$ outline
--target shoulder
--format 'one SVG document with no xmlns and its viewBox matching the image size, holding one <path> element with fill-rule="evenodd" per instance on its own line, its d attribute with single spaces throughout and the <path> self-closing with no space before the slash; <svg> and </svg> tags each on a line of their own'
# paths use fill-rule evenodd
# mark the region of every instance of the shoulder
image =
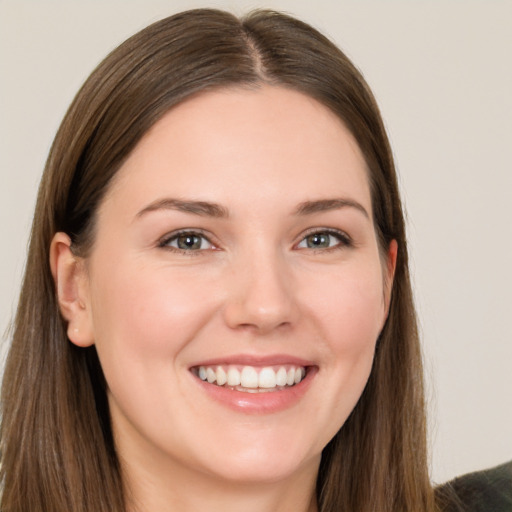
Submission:
<svg viewBox="0 0 512 512">
<path fill-rule="evenodd" d="M 436 490 L 437 499 L 442 512 L 512 512 L 512 461 L 493 468 L 464 475 L 440 486 Z"/>
</svg>

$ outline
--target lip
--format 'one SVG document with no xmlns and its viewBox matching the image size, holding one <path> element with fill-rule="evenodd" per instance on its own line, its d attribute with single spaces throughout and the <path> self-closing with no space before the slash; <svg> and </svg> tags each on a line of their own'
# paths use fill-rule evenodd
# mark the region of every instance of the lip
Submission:
<svg viewBox="0 0 512 512">
<path fill-rule="evenodd" d="M 269 355 L 264 356 L 242 354 L 240 355 L 233 355 L 200 361 L 191 365 L 189 369 L 201 366 L 232 365 L 250 366 L 259 367 L 266 366 L 289 365 L 308 367 L 316 366 L 313 361 L 300 358 L 284 354 Z"/>
<path fill-rule="evenodd" d="M 189 372 L 193 380 L 199 388 L 201 393 L 223 406 L 242 414 L 254 414 L 259 415 L 276 413 L 292 407 L 299 402 L 309 389 L 318 371 L 318 366 L 311 361 L 286 355 L 258 356 L 246 355 L 232 356 L 201 361 L 191 366 Z M 301 382 L 293 386 L 274 391 L 253 393 L 240 391 L 233 389 L 219 386 L 203 381 L 193 374 L 192 369 L 201 366 L 239 365 L 259 367 L 264 366 L 289 365 L 301 366 L 306 368 L 306 375 Z"/>
</svg>

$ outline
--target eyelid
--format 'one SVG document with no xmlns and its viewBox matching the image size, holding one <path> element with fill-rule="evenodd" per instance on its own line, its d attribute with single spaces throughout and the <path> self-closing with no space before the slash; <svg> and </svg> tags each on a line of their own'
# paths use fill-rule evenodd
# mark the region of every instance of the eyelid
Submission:
<svg viewBox="0 0 512 512">
<path fill-rule="evenodd" d="M 211 235 L 205 233 L 202 229 L 192 228 L 182 228 L 166 234 L 157 240 L 157 247 L 179 253 L 190 255 L 196 254 L 210 250 L 217 250 L 218 246 L 211 240 Z M 186 250 L 167 245 L 172 241 L 180 236 L 180 235 L 192 235 L 200 237 L 207 241 L 212 246 L 206 249 Z"/>
<path fill-rule="evenodd" d="M 305 249 L 315 251 L 320 251 L 324 252 L 337 249 L 350 247 L 354 247 L 354 242 L 350 236 L 344 231 L 337 229 L 333 228 L 321 227 L 316 227 L 314 228 L 310 228 L 300 235 L 299 241 L 295 244 L 295 248 L 300 249 L 298 250 Z M 307 237 L 315 234 L 325 234 L 333 236 L 337 238 L 339 242 L 331 247 L 323 248 L 302 248 L 297 246 L 304 241 Z"/>
<path fill-rule="evenodd" d="M 195 228 L 182 228 L 166 234 L 157 240 L 157 247 L 179 253 L 185 253 L 189 255 L 196 255 L 205 251 L 218 250 L 219 245 L 212 241 L 212 235 L 205 233 L 204 230 Z M 338 229 L 323 227 L 315 227 L 307 230 L 301 234 L 299 240 L 294 245 L 294 249 L 306 249 L 312 251 L 319 251 L 324 252 L 342 248 L 353 247 L 354 243 L 351 237 L 344 231 Z M 206 240 L 211 247 L 203 249 L 188 250 L 170 246 L 169 243 L 183 234 L 197 236 Z M 334 237 L 340 242 L 330 247 L 320 248 L 304 248 L 298 247 L 307 237 L 316 234 L 326 234 Z"/>
</svg>

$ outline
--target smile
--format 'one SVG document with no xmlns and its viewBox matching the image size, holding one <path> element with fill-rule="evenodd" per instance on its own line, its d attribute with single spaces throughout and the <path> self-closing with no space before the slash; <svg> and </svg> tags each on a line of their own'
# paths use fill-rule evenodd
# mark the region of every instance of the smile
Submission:
<svg viewBox="0 0 512 512">
<path fill-rule="evenodd" d="M 192 373 L 202 380 L 208 383 L 219 387 L 230 388 L 237 391 L 256 393 L 278 391 L 294 386 L 302 381 L 306 375 L 306 368 L 302 366 L 289 365 L 267 366 L 262 367 L 250 366 L 224 365 L 216 365 L 214 366 L 200 366 L 191 369 Z"/>
</svg>

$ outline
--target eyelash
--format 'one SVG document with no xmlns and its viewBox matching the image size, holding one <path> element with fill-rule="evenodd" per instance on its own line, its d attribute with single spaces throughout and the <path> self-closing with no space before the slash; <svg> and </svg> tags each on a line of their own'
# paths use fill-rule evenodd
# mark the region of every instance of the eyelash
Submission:
<svg viewBox="0 0 512 512">
<path fill-rule="evenodd" d="M 212 246 L 210 247 L 216 250 L 215 246 L 205 234 L 199 231 L 191 230 L 184 229 L 164 236 L 158 243 L 158 247 L 174 252 L 175 252 L 189 256 L 194 256 L 198 255 L 203 251 L 209 249 L 182 249 L 178 247 L 174 247 L 168 244 L 174 241 L 178 241 L 179 237 L 185 235 L 191 237 L 197 237 L 202 239 L 201 244 L 205 241 Z"/>
<path fill-rule="evenodd" d="M 352 239 L 344 232 L 330 228 L 314 228 L 303 235 L 300 241 L 296 246 L 300 249 L 304 249 L 316 252 L 329 252 L 346 248 L 350 248 L 354 246 Z M 339 242 L 334 245 L 327 247 L 316 248 L 312 247 L 299 247 L 299 245 L 305 242 L 308 237 L 314 236 L 315 235 L 326 235 L 330 237 L 334 237 Z"/>
<path fill-rule="evenodd" d="M 185 229 L 167 235 L 158 241 L 158 247 L 175 252 L 192 256 L 198 255 L 205 250 L 217 249 L 208 237 L 203 232 Z M 340 249 L 353 247 L 354 243 L 348 235 L 342 231 L 331 229 L 316 228 L 304 234 L 299 242 L 294 246 L 300 250 L 304 249 L 316 252 L 329 252 Z M 197 237 L 202 239 L 201 244 L 205 241 L 212 246 L 206 249 L 199 248 L 197 249 L 183 249 L 171 246 L 170 243 L 178 240 L 183 234 L 189 237 Z M 317 248 L 311 247 L 299 247 L 302 243 L 306 242 L 306 239 L 315 235 L 325 235 L 333 237 L 337 240 L 337 244 L 327 247 L 321 247 Z"/>
</svg>

